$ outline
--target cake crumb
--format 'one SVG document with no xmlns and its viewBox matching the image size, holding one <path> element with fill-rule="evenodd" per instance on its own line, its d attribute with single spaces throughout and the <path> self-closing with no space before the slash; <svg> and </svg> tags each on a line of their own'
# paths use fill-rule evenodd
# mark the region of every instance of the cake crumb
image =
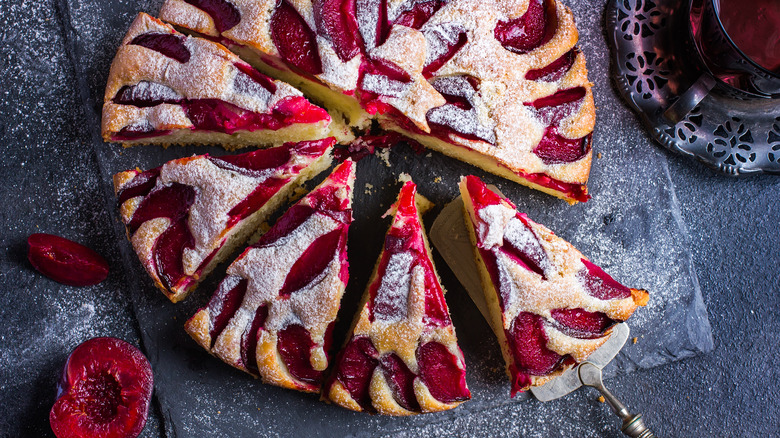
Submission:
<svg viewBox="0 0 780 438">
<path fill-rule="evenodd" d="M 435 183 L 440 183 L 442 182 L 442 178 L 440 176 L 436 176 L 433 181 Z"/>
<path fill-rule="evenodd" d="M 633 345 L 634 344 L 637 344 L 638 340 L 638 337 L 634 337 L 632 340 Z"/>
<path fill-rule="evenodd" d="M 600 159 L 602 158 L 602 154 L 600 153 L 601 152 L 597 153 L 597 158 Z"/>
<path fill-rule="evenodd" d="M 368 183 L 365 184 L 365 189 L 364 193 L 367 195 L 372 195 L 373 193 L 374 186 L 372 184 Z"/>
<path fill-rule="evenodd" d="M 391 164 L 389 160 L 390 152 L 390 148 L 376 148 L 375 153 L 375 155 L 381 159 L 388 168 L 390 168 Z"/>
<path fill-rule="evenodd" d="M 405 173 L 401 173 L 398 177 L 398 181 L 402 183 L 404 183 L 412 180 L 411 176 L 407 173 L 403 172 Z"/>
<path fill-rule="evenodd" d="M 297 201 L 299 199 L 308 192 L 303 186 L 297 186 L 288 198 L 289 202 Z"/>
<path fill-rule="evenodd" d="M 426 158 L 430 158 L 432 157 L 432 153 L 430 152 L 425 155 Z"/>
<path fill-rule="evenodd" d="M 601 395 L 596 399 L 601 403 L 605 403 L 605 398 Z"/>
</svg>

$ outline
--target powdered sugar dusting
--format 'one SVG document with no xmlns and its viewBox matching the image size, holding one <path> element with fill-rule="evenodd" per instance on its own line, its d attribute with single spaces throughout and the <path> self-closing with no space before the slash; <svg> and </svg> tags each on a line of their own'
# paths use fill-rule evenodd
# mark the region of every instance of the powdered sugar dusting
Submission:
<svg viewBox="0 0 780 438">
<path fill-rule="evenodd" d="M 367 50 L 369 51 L 375 47 L 378 38 L 379 16 L 381 0 L 356 0 L 356 17 L 359 31 Z"/>
<path fill-rule="evenodd" d="M 145 81 L 140 81 L 132 88 L 130 93 L 126 98 L 131 100 L 150 101 L 174 101 L 182 99 L 181 95 L 171 88 L 164 85 L 153 82 Z"/>
<path fill-rule="evenodd" d="M 321 80 L 327 84 L 332 88 L 341 92 L 350 91 L 356 89 L 360 72 L 359 68 L 362 60 L 362 55 L 358 54 L 347 62 L 343 62 L 333 48 L 332 43 L 322 36 L 317 36 L 317 43 L 323 72 L 316 76 Z"/>
<path fill-rule="evenodd" d="M 605 406 L 594 401 L 594 392 L 584 389 L 569 395 L 565 401 L 544 404 L 524 399 L 509 402 L 500 354 L 491 334 L 478 328 L 480 321 L 465 318 L 455 322 L 485 337 L 462 344 L 469 368 L 468 379 L 476 397 L 456 411 L 407 419 L 354 415 L 300 394 L 271 387 L 241 374 L 199 352 L 184 355 L 180 346 L 157 362 L 161 370 L 183 371 L 157 387 L 163 406 L 170 409 L 175 432 L 187 436 L 217 435 L 228 430 L 263 431 L 268 437 L 308 431 L 316 424 L 324 433 L 446 437 L 456 434 L 476 436 L 492 433 L 501 436 L 545 437 L 556 435 L 565 436 L 600 437 L 614 433 L 615 419 Z M 672 239 L 667 241 L 663 229 L 669 225 L 658 211 L 669 207 L 665 201 L 654 194 L 666 184 L 657 171 L 665 166 L 663 158 L 653 159 L 653 148 L 637 134 L 642 129 L 609 91 L 606 71 L 608 54 L 601 33 L 599 5 L 569 3 L 577 8 L 583 34 L 582 49 L 589 57 L 593 80 L 602 92 L 596 96 L 601 118 L 593 140 L 606 159 L 594 161 L 593 200 L 572 208 L 504 181 L 502 187 L 512 187 L 512 200 L 524 203 L 523 211 L 533 211 L 532 218 L 546 224 L 577 245 L 589 257 L 624 284 L 651 289 L 650 306 L 637 312 L 630 323 L 641 342 L 624 348 L 638 359 L 645 359 L 664 344 L 645 337 L 657 333 L 661 337 L 669 334 L 663 307 L 679 309 L 680 288 L 690 287 L 677 276 L 690 274 L 676 269 L 686 253 L 675 231 L 670 232 Z M 31 61 L 30 65 L 9 75 L 22 81 L 21 87 L 7 87 L 7 112 L 34 120 L 49 119 L 52 132 L 34 139 L 8 151 L 11 162 L 26 151 L 34 155 L 57 146 L 63 153 L 80 148 L 65 148 L 61 131 L 73 121 L 48 105 L 17 103 L 13 96 L 23 93 L 42 93 L 41 102 L 54 100 L 66 107 L 72 105 L 67 86 L 56 85 L 70 83 L 61 67 L 67 51 L 54 42 L 59 31 L 47 31 L 55 21 L 48 16 L 36 21 L 9 21 L 9 38 L 39 42 L 45 50 L 30 50 L 30 59 L 49 59 L 44 65 Z M 160 2 L 118 2 L 133 13 L 112 10 L 100 2 L 70 2 L 82 46 L 89 84 L 101 94 L 107 67 L 121 33 L 138 8 L 153 12 Z M 84 159 L 61 162 L 73 171 L 74 178 L 55 187 L 63 214 L 48 217 L 66 226 L 59 218 L 79 218 L 92 208 L 73 196 L 73 187 L 93 187 L 101 185 L 82 168 L 90 161 L 86 154 Z M 176 152 L 169 148 L 165 155 L 100 146 L 97 157 L 115 168 L 118 157 L 125 164 L 119 170 L 142 163 L 155 167 Z M 163 319 L 158 309 L 175 308 L 165 303 L 142 303 L 141 327 L 163 326 L 165 335 L 181 333 L 181 322 L 189 313 L 178 306 L 179 321 Z M 447 167 L 438 168 L 444 179 L 443 194 L 430 193 L 438 201 L 446 201 L 453 192 L 449 166 L 459 166 L 435 155 L 430 162 L 445 161 Z M 646 217 L 657 225 L 647 228 L 654 237 L 634 238 L 628 231 L 646 226 L 636 217 Z M 68 306 L 56 311 L 68 312 L 94 297 L 68 295 Z M 13 7 L 24 9 L 18 16 L 25 17 L 43 6 L 24 0 Z M 5 127 L 8 136 L 25 137 L 22 123 Z M 114 315 L 100 312 L 107 307 L 96 304 L 97 315 L 91 321 L 114 320 Z M 13 67 L 13 43 L 0 51 L 7 55 L 4 66 Z M 457 285 L 449 285 L 448 301 L 458 298 Z M 52 80 L 41 78 L 43 70 L 63 78 Z M 455 301 L 453 311 L 469 304 Z M 47 159 L 63 160 L 59 154 L 49 154 Z M 192 342 L 181 337 L 181 348 Z M 123 28 L 117 32 L 109 30 L 117 24 Z M 10 222 L 9 227 L 24 226 L 20 223 Z M 80 211 L 78 217 L 65 212 Z M 372 217 L 367 210 L 360 217 Z M 655 361 L 674 360 L 668 356 Z M 677 355 L 679 350 L 671 350 L 667 353 Z M 96 334 L 107 333 L 96 327 Z M 27 187 L 32 180 L 19 183 Z M 671 318 L 671 326 L 680 320 Z"/>
<path fill-rule="evenodd" d="M 503 204 L 493 204 L 480 209 L 476 213 L 480 220 L 477 223 L 477 234 L 480 247 L 486 249 L 496 246 L 500 246 L 503 242 L 505 228 L 509 222 L 516 214 L 515 210 Z"/>
<path fill-rule="evenodd" d="M 339 228 L 341 224 L 328 216 L 320 213 L 315 213 L 296 229 L 287 235 L 282 237 L 270 245 L 251 248 L 227 269 L 229 274 L 240 276 L 249 280 L 246 297 L 241 307 L 248 310 L 247 314 L 254 315 L 254 310 L 264 303 L 270 303 L 268 319 L 265 326 L 267 330 L 278 331 L 291 322 L 301 322 L 315 319 L 317 310 L 323 301 L 320 296 L 316 301 L 306 294 L 295 293 L 288 299 L 279 297 L 279 293 L 290 269 L 306 249 L 319 237 Z M 321 277 L 318 281 L 314 281 L 317 290 L 312 292 L 327 293 L 333 282 L 323 282 Z M 331 263 L 323 275 L 338 278 L 339 263 Z M 292 300 L 301 301 L 295 305 L 301 313 L 297 314 L 291 312 Z M 243 326 L 249 323 L 248 319 L 238 327 L 243 333 Z M 307 325 L 306 329 L 313 329 L 313 325 Z M 339 254 L 333 254 L 337 262 Z"/>
<path fill-rule="evenodd" d="M 363 89 L 388 97 L 400 98 L 411 88 L 411 84 L 391 79 L 383 75 L 367 74 L 364 75 L 362 85 Z"/>
<path fill-rule="evenodd" d="M 432 123 L 448 126 L 458 133 L 479 137 L 490 143 L 495 143 L 495 134 L 494 130 L 482 125 L 474 111 L 466 110 L 457 107 L 453 105 L 446 105 L 432 109 L 428 114 L 428 120 Z"/>
<path fill-rule="evenodd" d="M 100 325 L 104 330 L 109 322 L 105 320 L 101 323 L 96 317 L 95 301 L 87 299 L 79 302 L 69 303 L 52 290 L 49 298 L 43 302 L 41 312 L 48 315 L 52 315 L 52 319 L 40 322 L 37 327 L 33 327 L 35 342 L 20 344 L 19 348 L 5 349 L 0 349 L 0 361 L 5 364 L 15 363 L 20 369 L 27 370 L 31 376 L 35 370 L 20 365 L 29 362 L 34 362 L 48 350 L 65 350 L 74 348 L 78 342 L 88 339 L 90 335 L 96 332 L 96 325 Z"/>
<path fill-rule="evenodd" d="M 184 271 L 188 276 L 194 274 L 208 255 L 215 249 L 221 246 L 226 236 L 222 236 L 230 219 L 228 213 L 266 180 L 273 175 L 272 172 L 260 177 L 252 177 L 218 167 L 206 157 L 200 157 L 193 159 L 177 160 L 163 165 L 156 186 L 161 187 L 175 182 L 197 188 L 196 198 L 190 209 L 188 223 L 195 242 L 194 248 L 185 248 L 183 257 Z"/>
<path fill-rule="evenodd" d="M 234 101 L 238 103 L 242 103 L 245 108 L 252 108 L 255 112 L 266 111 L 269 107 L 269 102 L 272 96 L 268 90 L 248 75 L 240 71 L 236 67 L 233 83 Z M 263 110 L 260 110 L 261 106 L 261 101 Z"/>
<path fill-rule="evenodd" d="M 398 322 L 407 318 L 408 311 L 409 293 L 411 289 L 411 281 L 412 265 L 416 259 L 408 252 L 403 252 L 390 255 L 385 271 L 373 302 L 374 307 L 373 314 L 376 320 L 387 323 Z"/>
<path fill-rule="evenodd" d="M 442 24 L 430 25 L 426 24 L 421 30 L 425 38 L 427 45 L 427 52 L 425 64 L 428 65 L 445 55 L 451 47 L 455 45 L 458 41 L 461 33 L 466 29 L 460 24 L 447 22 Z"/>
</svg>

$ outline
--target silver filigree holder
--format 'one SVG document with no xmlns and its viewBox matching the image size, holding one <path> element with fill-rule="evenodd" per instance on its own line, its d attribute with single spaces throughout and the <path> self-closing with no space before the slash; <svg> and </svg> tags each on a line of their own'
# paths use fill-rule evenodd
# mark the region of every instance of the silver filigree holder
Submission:
<svg viewBox="0 0 780 438">
<path fill-rule="evenodd" d="M 767 173 L 780 175 L 780 99 L 763 99 L 743 100 L 734 96 L 724 87 L 717 85 L 690 113 L 674 125 L 662 115 L 701 75 L 697 54 L 691 53 L 687 39 L 687 0 L 613 0 L 607 5 L 606 16 L 607 41 L 612 50 L 614 64 L 612 71 L 620 94 L 638 114 L 653 138 L 672 151 L 695 157 L 709 166 L 730 175 Z"/>
</svg>

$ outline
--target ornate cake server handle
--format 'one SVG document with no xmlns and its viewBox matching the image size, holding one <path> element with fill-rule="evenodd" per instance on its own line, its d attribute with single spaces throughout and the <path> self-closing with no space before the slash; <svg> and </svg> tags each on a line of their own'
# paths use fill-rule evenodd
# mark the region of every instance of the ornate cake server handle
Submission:
<svg viewBox="0 0 780 438">
<path fill-rule="evenodd" d="M 601 393 L 614 412 L 624 421 L 621 430 L 625 435 L 634 438 L 656 438 L 655 434 L 644 424 L 641 414 L 633 414 L 628 411 L 627 407 L 616 398 L 611 392 L 607 390 L 603 383 L 601 370 L 595 365 L 587 361 L 582 363 L 578 367 L 578 375 L 583 385 L 595 388 Z"/>
</svg>

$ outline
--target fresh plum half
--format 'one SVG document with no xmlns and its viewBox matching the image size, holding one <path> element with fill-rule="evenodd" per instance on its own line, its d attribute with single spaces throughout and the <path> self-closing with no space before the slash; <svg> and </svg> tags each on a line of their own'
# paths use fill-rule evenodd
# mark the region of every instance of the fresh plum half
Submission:
<svg viewBox="0 0 780 438">
<path fill-rule="evenodd" d="M 117 338 L 101 337 L 86 341 L 74 349 L 66 363 L 57 390 L 57 398 L 50 412 L 50 424 L 55 435 L 59 438 L 126 438 L 137 437 L 145 427 L 153 389 L 152 369 L 146 357 L 134 346 Z"/>
<path fill-rule="evenodd" d="M 67 239 L 51 234 L 36 233 L 29 236 L 28 241 L 28 259 L 34 268 L 46 276 L 58 282 L 73 286 L 85 286 L 97 284 L 106 279 L 109 269 L 108 264 L 104 258 L 92 249 Z"/>
</svg>

